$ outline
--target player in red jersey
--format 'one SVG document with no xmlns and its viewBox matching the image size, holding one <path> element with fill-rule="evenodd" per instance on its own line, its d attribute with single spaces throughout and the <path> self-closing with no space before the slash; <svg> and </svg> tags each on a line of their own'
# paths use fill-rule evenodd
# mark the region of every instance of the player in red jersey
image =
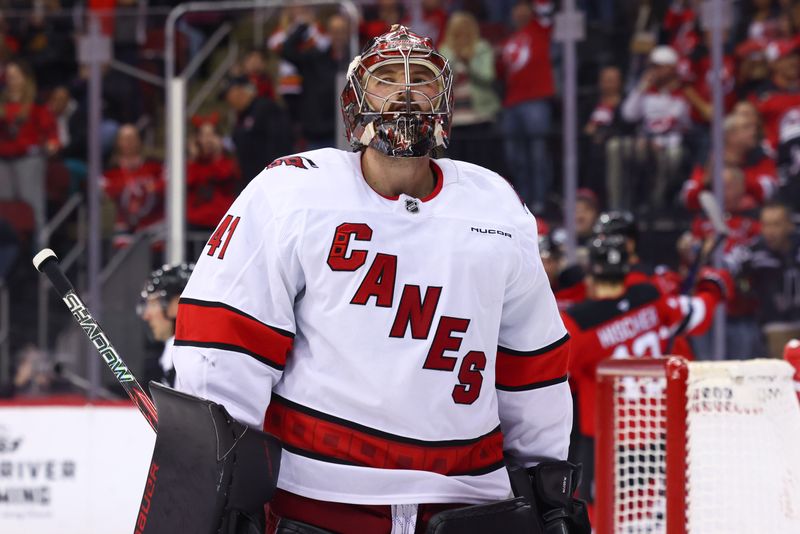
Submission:
<svg viewBox="0 0 800 534">
<path fill-rule="evenodd" d="M 573 341 L 570 365 L 570 374 L 576 391 L 579 420 L 579 436 L 570 447 L 570 459 L 584 463 L 584 475 L 579 492 L 580 497 L 592 501 L 596 390 L 595 380 L 597 364 L 606 358 L 640 357 L 661 357 L 664 353 L 669 339 L 686 314 L 690 314 L 687 330 L 689 334 L 704 333 L 712 325 L 714 307 L 733 290 L 728 275 L 724 271 L 708 269 L 701 272 L 694 297 L 664 295 L 653 284 L 645 282 L 627 286 L 625 281 L 631 270 L 625 237 L 621 235 L 604 235 L 592 241 L 589 246 L 588 300 L 570 308 L 561 315 Z"/>
</svg>

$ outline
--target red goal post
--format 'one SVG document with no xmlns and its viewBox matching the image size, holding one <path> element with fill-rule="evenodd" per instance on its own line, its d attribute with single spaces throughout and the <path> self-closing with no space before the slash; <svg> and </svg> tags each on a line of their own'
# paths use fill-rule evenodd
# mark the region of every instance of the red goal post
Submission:
<svg viewBox="0 0 800 534">
<path fill-rule="evenodd" d="M 791 365 L 779 360 L 708 362 L 689 362 L 676 356 L 659 359 L 613 359 L 602 362 L 597 370 L 598 394 L 595 475 L 596 530 L 597 534 L 626 533 L 702 534 L 708 532 L 800 532 L 800 410 L 794 390 Z"/>
<path fill-rule="evenodd" d="M 611 359 L 600 363 L 597 371 L 598 389 L 597 432 L 595 470 L 595 485 L 597 518 L 595 527 L 598 534 L 614 533 L 621 514 L 626 514 L 628 522 L 651 522 L 666 526 L 664 532 L 671 534 L 685 534 L 684 515 L 686 494 L 686 386 L 688 375 L 688 364 L 683 358 L 671 357 L 663 359 Z M 618 462 L 619 444 L 646 437 L 651 443 L 664 439 L 665 450 L 649 451 L 655 454 L 663 454 L 663 471 L 651 474 L 656 477 L 663 477 L 660 482 L 652 480 L 657 486 L 650 488 L 617 488 L 618 479 L 615 475 L 617 468 L 624 469 Z M 665 379 L 664 395 L 631 400 L 626 407 L 614 402 L 618 397 L 619 380 L 630 376 L 641 382 L 657 386 Z M 641 492 L 653 492 L 652 500 L 642 499 L 639 507 L 626 509 L 627 502 L 617 490 L 635 498 Z M 636 415 L 641 422 L 647 416 L 654 422 L 642 428 L 635 428 Z M 652 473 L 641 473 L 647 477 Z"/>
</svg>

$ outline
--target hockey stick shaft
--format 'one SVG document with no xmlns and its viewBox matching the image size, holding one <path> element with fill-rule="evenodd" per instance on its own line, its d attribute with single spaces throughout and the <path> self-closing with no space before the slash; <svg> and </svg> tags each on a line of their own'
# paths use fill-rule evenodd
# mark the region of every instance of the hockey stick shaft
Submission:
<svg viewBox="0 0 800 534">
<path fill-rule="evenodd" d="M 50 249 L 43 249 L 33 258 L 33 264 L 41 273 L 45 274 L 66 305 L 74 319 L 85 333 L 118 381 L 153 429 L 157 431 L 158 418 L 156 408 L 149 397 L 125 364 L 102 329 L 77 294 L 74 288 L 61 269 L 56 254 Z"/>
<path fill-rule="evenodd" d="M 708 191 L 702 191 L 699 197 L 699 202 L 703 211 L 709 220 L 715 232 L 715 237 L 711 247 L 707 249 L 701 248 L 689 269 L 681 292 L 684 296 L 692 294 L 698 273 L 701 267 L 705 265 L 709 259 L 713 257 L 716 251 L 729 235 L 730 230 L 724 220 L 723 214 L 713 194 Z M 691 319 L 691 308 L 676 329 L 669 337 L 666 348 L 666 353 L 671 352 L 675 339 L 685 331 Z"/>
</svg>

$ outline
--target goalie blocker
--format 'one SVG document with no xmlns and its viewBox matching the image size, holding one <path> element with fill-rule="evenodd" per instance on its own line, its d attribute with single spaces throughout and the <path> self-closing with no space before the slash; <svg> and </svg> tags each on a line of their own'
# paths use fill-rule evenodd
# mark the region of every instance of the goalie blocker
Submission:
<svg viewBox="0 0 800 534">
<path fill-rule="evenodd" d="M 273 497 L 279 472 L 281 449 L 280 443 L 275 437 L 235 421 L 221 405 L 177 391 L 151 381 L 150 390 L 158 411 L 158 432 L 147 480 L 135 528 L 135 534 L 162 534 L 178 532 L 190 532 L 194 534 L 264 534 L 263 504 Z"/>
</svg>

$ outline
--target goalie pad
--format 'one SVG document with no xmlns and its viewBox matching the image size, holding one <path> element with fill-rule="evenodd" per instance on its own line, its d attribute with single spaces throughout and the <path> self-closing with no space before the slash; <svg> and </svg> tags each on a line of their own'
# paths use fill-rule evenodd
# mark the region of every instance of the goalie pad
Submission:
<svg viewBox="0 0 800 534">
<path fill-rule="evenodd" d="M 151 381 L 150 390 L 158 412 L 158 432 L 144 493 L 136 523 L 135 534 L 161 534 L 183 532 L 199 534 L 247 534 L 264 532 L 263 505 L 273 497 L 279 472 L 281 447 L 277 438 L 233 420 L 222 405 L 183 393 Z"/>
</svg>

